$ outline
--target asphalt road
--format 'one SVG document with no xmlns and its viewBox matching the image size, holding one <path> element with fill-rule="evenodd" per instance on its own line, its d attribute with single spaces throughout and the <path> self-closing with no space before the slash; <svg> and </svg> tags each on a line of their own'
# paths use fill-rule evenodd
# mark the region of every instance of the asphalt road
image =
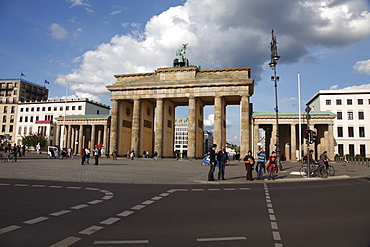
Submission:
<svg viewBox="0 0 370 247">
<path fill-rule="evenodd" d="M 13 179 L 0 179 L 0 246 L 357 246 L 361 247 L 370 246 L 370 199 L 369 195 L 370 181 L 367 177 L 350 179 L 314 181 L 310 182 L 230 184 L 203 184 L 173 185 L 94 183 L 87 183 Z"/>
</svg>

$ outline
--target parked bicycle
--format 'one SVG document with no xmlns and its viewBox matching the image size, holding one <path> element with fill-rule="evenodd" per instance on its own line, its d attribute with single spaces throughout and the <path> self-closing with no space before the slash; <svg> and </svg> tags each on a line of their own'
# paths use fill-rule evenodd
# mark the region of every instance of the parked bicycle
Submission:
<svg viewBox="0 0 370 247">
<path fill-rule="evenodd" d="M 327 178 L 329 174 L 327 170 L 326 170 L 324 166 L 318 165 L 312 165 L 311 176 L 317 176 L 323 178 Z M 308 167 L 307 165 L 303 165 L 300 169 L 299 171 L 301 176 L 304 177 L 308 177 Z"/>
</svg>

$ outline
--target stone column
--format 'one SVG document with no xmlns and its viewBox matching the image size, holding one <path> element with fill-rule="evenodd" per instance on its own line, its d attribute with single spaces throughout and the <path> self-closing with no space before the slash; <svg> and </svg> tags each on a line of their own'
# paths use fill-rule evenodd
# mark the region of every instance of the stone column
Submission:
<svg viewBox="0 0 370 247">
<path fill-rule="evenodd" d="M 296 161 L 296 151 L 297 147 L 296 140 L 297 140 L 296 135 L 296 126 L 295 124 L 291 124 L 291 143 L 290 147 L 291 149 L 290 151 L 291 161 Z"/>
<path fill-rule="evenodd" d="M 101 136 L 102 132 L 101 134 L 102 130 L 101 132 L 101 127 L 98 127 L 98 129 L 97 133 L 98 131 L 97 135 L 98 141 L 97 139 L 97 144 L 102 144 L 102 140 Z"/>
<path fill-rule="evenodd" d="M 78 150 L 82 149 L 84 147 L 83 138 L 83 125 L 80 125 L 79 128 L 79 143 L 78 148 L 79 146 Z"/>
<path fill-rule="evenodd" d="M 139 155 L 140 153 L 139 146 L 139 142 L 140 124 L 140 100 L 138 99 L 134 99 L 133 110 L 132 132 L 131 150 L 134 150 L 136 155 Z"/>
<path fill-rule="evenodd" d="M 250 148 L 250 127 L 249 106 L 249 96 L 245 95 L 241 97 L 240 106 L 240 155 L 244 157 L 247 153 Z"/>
<path fill-rule="evenodd" d="M 188 110 L 188 158 L 191 159 L 195 158 L 196 156 L 195 152 L 196 148 L 196 128 L 197 124 L 196 117 L 196 101 L 194 97 L 190 97 L 189 99 Z"/>
<path fill-rule="evenodd" d="M 110 150 L 107 144 L 107 140 L 108 126 L 107 124 L 104 124 L 103 135 L 103 143 L 102 143 L 105 148 L 106 152 L 108 152 L 109 154 Z"/>
<path fill-rule="evenodd" d="M 158 155 L 158 159 L 162 157 L 163 137 L 163 99 L 157 99 L 156 102 L 155 122 L 156 123 L 155 136 L 155 142 L 154 151 L 157 151 Z"/>
<path fill-rule="evenodd" d="M 113 99 L 112 102 L 112 107 L 111 122 L 110 141 L 109 147 L 111 151 L 117 149 L 117 140 L 118 134 L 117 136 L 118 122 L 118 100 Z"/>
<path fill-rule="evenodd" d="M 61 127 L 58 123 L 56 127 L 55 140 L 55 145 L 58 146 L 60 142 Z"/>
<path fill-rule="evenodd" d="M 257 153 L 259 150 L 258 141 L 259 143 L 259 125 L 255 123 L 253 125 L 253 143 L 252 147 L 253 147 L 252 153 L 253 155 Z"/>
<path fill-rule="evenodd" d="M 270 156 L 272 152 L 272 151 L 276 151 L 276 125 L 275 123 L 271 125 L 271 135 L 270 150 Z"/>
<path fill-rule="evenodd" d="M 222 144 L 222 110 L 222 99 L 220 96 L 216 96 L 214 99 L 214 143 L 218 145 L 218 148 L 221 148 Z M 190 146 L 188 143 L 188 147 Z"/>
<path fill-rule="evenodd" d="M 333 124 L 331 123 L 329 124 L 328 125 L 328 140 L 329 144 L 327 148 L 328 153 L 328 157 L 332 160 L 334 160 L 334 141 Z"/>
<path fill-rule="evenodd" d="M 91 148 L 94 148 L 96 144 L 95 136 L 96 132 L 95 134 L 96 130 L 96 125 L 94 124 L 92 124 L 91 131 Z"/>
</svg>

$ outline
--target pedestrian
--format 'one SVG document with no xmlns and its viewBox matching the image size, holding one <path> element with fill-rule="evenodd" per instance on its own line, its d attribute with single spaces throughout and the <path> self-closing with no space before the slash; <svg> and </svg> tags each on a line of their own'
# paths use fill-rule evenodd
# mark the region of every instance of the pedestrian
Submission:
<svg viewBox="0 0 370 247">
<path fill-rule="evenodd" d="M 329 158 L 327 156 L 327 151 L 325 151 L 320 155 L 319 159 L 320 157 L 319 161 L 319 165 L 324 166 L 325 166 L 327 170 L 329 166 Z"/>
<path fill-rule="evenodd" d="M 269 173 L 268 178 L 268 180 L 273 179 L 271 180 L 275 180 L 275 174 L 279 173 L 278 172 L 278 168 L 277 163 L 278 158 L 275 151 L 273 151 L 271 155 L 272 156 L 269 156 L 267 161 L 265 165 L 267 168 L 267 172 Z"/>
<path fill-rule="evenodd" d="M 156 150 L 153 155 L 154 160 L 158 160 L 158 153 Z"/>
<path fill-rule="evenodd" d="M 225 148 L 224 145 L 218 153 L 217 155 L 217 159 L 219 162 L 219 166 L 218 179 L 219 181 L 221 177 L 222 180 L 226 180 L 225 177 L 225 167 L 226 165 L 229 161 L 228 153 L 225 150 Z"/>
<path fill-rule="evenodd" d="M 131 160 L 134 160 L 135 154 L 134 150 L 132 150 L 130 154 Z"/>
<path fill-rule="evenodd" d="M 257 151 L 257 153 L 258 159 L 256 168 L 257 176 L 257 180 L 259 180 L 263 178 L 263 173 L 265 173 L 265 168 L 266 156 L 265 152 L 261 147 L 258 153 Z"/>
<path fill-rule="evenodd" d="M 13 147 L 11 150 L 10 156 L 12 153 L 14 156 L 14 162 L 17 162 L 17 158 L 18 148 L 16 145 L 15 143 Z"/>
<path fill-rule="evenodd" d="M 73 150 L 70 146 L 70 148 L 68 148 L 68 157 L 72 159 L 74 158 L 73 155 Z"/>
<path fill-rule="evenodd" d="M 83 148 L 80 150 L 81 161 L 81 165 L 84 165 L 85 163 L 86 154 L 85 151 L 85 147 L 81 147 Z"/>
<path fill-rule="evenodd" d="M 95 159 L 94 165 L 98 165 L 99 163 L 100 150 L 96 144 L 93 151 L 94 161 Z"/>
<path fill-rule="evenodd" d="M 215 181 L 214 174 L 216 164 L 217 156 L 216 151 L 215 151 L 217 147 L 217 144 L 213 144 L 212 148 L 210 152 L 210 169 L 208 175 L 208 181 Z"/>
<path fill-rule="evenodd" d="M 115 148 L 112 153 L 112 156 L 113 160 L 117 160 L 117 151 Z"/>
<path fill-rule="evenodd" d="M 252 169 L 253 171 L 255 161 L 253 155 L 252 157 L 252 152 L 250 149 L 247 154 L 244 158 L 243 160 L 245 164 L 246 172 L 246 179 L 252 181 L 253 181 L 252 173 Z"/>
<path fill-rule="evenodd" d="M 90 149 L 89 148 L 85 148 L 85 164 L 89 164 L 90 153 Z"/>
</svg>

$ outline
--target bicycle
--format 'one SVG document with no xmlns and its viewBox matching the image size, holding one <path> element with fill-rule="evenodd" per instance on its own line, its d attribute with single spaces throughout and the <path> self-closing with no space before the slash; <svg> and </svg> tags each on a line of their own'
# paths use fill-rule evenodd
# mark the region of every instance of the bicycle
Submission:
<svg viewBox="0 0 370 247">
<path fill-rule="evenodd" d="M 333 166 L 328 163 L 328 165 L 326 169 L 328 173 L 329 176 L 334 176 L 335 174 L 335 170 Z"/>
<path fill-rule="evenodd" d="M 311 170 L 311 176 L 317 176 L 323 178 L 327 178 L 328 176 L 329 175 L 327 170 L 323 166 L 319 165 L 314 165 L 313 168 L 315 168 Z M 307 165 L 303 165 L 300 169 L 299 171 L 301 176 L 304 177 L 308 177 L 308 167 Z"/>
</svg>

